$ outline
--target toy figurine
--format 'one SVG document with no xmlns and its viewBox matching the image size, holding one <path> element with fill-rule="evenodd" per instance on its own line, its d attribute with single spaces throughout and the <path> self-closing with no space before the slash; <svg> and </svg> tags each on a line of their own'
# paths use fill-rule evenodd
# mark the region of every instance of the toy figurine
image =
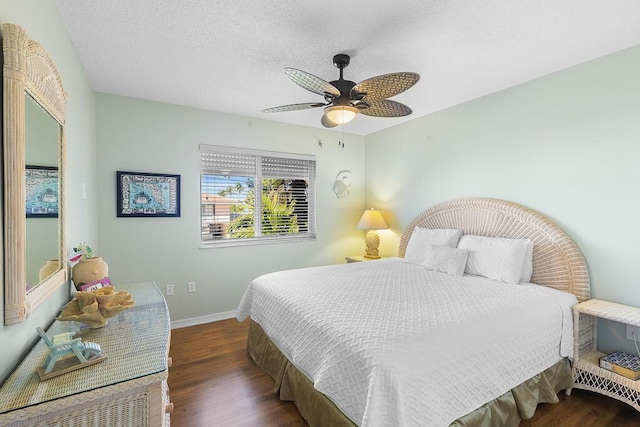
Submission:
<svg viewBox="0 0 640 427">
<path fill-rule="evenodd" d="M 81 253 L 83 259 L 89 259 L 94 257 L 94 254 L 92 250 L 85 242 L 81 242 L 76 248 L 73 248 L 76 253 Z"/>
<path fill-rule="evenodd" d="M 74 333 L 64 333 L 56 335 L 52 338 L 47 335 L 40 327 L 36 327 L 37 331 L 42 338 L 49 349 L 49 354 L 46 359 L 42 368 L 41 378 L 45 379 L 54 375 L 47 375 L 52 373 L 54 366 L 59 360 L 66 359 L 60 363 L 65 365 L 60 373 L 68 372 L 97 362 L 105 358 L 102 353 L 100 345 L 92 342 L 82 342 L 81 338 L 73 338 Z M 67 356 L 75 355 L 75 359 Z"/>
</svg>

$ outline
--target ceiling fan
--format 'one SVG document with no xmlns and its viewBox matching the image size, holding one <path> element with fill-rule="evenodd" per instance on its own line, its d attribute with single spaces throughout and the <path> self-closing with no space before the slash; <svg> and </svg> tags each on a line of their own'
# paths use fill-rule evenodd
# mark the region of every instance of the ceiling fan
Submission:
<svg viewBox="0 0 640 427">
<path fill-rule="evenodd" d="M 282 112 L 324 107 L 324 114 L 321 120 L 322 125 L 329 128 L 347 123 L 354 119 L 358 113 L 375 117 L 400 117 L 409 115 L 413 112 L 409 107 L 401 103 L 387 99 L 405 91 L 414 85 L 420 78 L 419 74 L 411 72 L 400 72 L 381 75 L 367 79 L 357 84 L 343 78 L 343 70 L 350 64 L 350 55 L 338 54 L 333 57 L 333 63 L 340 71 L 340 76 L 338 80 L 328 82 L 309 73 L 293 68 L 285 67 L 285 72 L 292 81 L 305 89 L 324 97 L 325 102 L 314 102 L 285 105 L 262 110 L 263 113 Z"/>
</svg>

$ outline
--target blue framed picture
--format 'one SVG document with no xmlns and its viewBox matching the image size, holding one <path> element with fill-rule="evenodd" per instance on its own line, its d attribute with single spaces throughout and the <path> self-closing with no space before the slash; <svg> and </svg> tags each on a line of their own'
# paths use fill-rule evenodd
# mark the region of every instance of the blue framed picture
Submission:
<svg viewBox="0 0 640 427">
<path fill-rule="evenodd" d="M 58 167 L 53 167 L 27 165 L 25 169 L 26 218 L 57 218 L 59 209 L 59 182 Z"/>
<path fill-rule="evenodd" d="M 180 175 L 133 172 L 117 171 L 117 217 L 180 217 Z"/>
</svg>

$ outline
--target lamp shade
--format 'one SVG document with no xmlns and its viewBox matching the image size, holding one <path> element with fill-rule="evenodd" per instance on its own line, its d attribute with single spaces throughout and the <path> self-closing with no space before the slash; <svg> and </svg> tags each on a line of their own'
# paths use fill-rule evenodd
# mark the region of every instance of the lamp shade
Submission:
<svg viewBox="0 0 640 427">
<path fill-rule="evenodd" d="M 326 115 L 330 121 L 339 125 L 347 123 L 354 119 L 359 112 L 357 108 L 350 106 L 333 106 L 325 108 Z"/>
<path fill-rule="evenodd" d="M 387 224 L 379 211 L 375 210 L 373 208 L 365 211 L 357 225 L 358 229 L 368 230 L 377 229 L 384 229 L 389 228 Z"/>
</svg>

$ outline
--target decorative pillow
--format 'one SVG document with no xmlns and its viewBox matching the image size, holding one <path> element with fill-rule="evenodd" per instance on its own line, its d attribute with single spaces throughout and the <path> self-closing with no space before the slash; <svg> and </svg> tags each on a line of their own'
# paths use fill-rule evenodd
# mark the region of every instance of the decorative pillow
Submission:
<svg viewBox="0 0 640 427">
<path fill-rule="evenodd" d="M 416 264 L 422 264 L 424 260 L 426 247 L 427 245 L 444 246 L 455 248 L 461 235 L 461 230 L 451 229 L 429 229 L 420 227 L 416 227 L 413 231 L 406 248 L 405 252 L 404 261 Z"/>
<path fill-rule="evenodd" d="M 526 250 L 522 273 L 521 274 L 520 282 L 529 283 L 531 280 L 532 272 L 533 268 L 532 264 L 533 258 L 533 251 L 534 245 L 533 241 L 528 239 L 524 239 L 526 243 Z"/>
<path fill-rule="evenodd" d="M 426 255 L 423 264 L 425 269 L 441 272 L 448 274 L 462 276 L 464 273 L 468 255 L 468 250 L 443 246 L 426 245 Z"/>
<path fill-rule="evenodd" d="M 522 273 L 527 251 L 527 247 L 530 241 L 527 239 L 515 239 L 497 238 L 469 235 L 465 235 L 460 238 L 457 248 L 467 249 L 469 253 L 465 270 L 466 273 L 481 276 L 511 284 L 518 284 L 521 280 Z"/>
</svg>

